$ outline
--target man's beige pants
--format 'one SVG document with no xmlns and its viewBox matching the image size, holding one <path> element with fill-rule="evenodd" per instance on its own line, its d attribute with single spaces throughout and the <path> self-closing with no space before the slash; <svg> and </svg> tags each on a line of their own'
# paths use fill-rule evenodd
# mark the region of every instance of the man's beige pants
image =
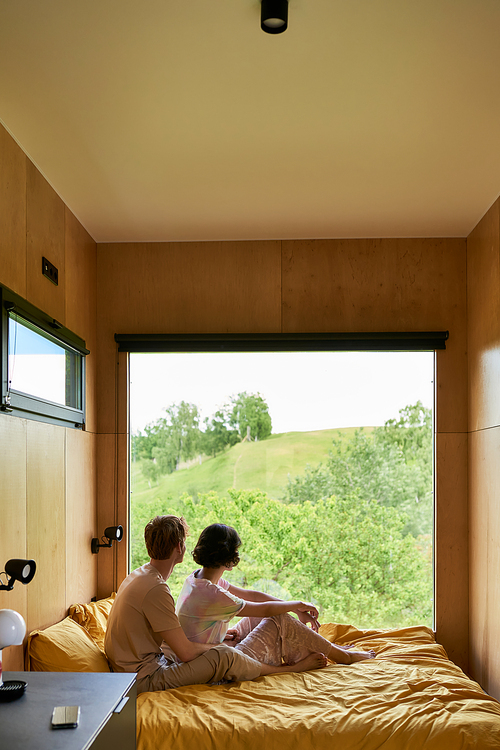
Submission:
<svg viewBox="0 0 500 750">
<path fill-rule="evenodd" d="M 172 662 L 163 656 L 158 658 L 158 669 L 148 676 L 138 679 L 136 684 L 138 693 L 152 691 L 156 691 L 197 684 L 216 683 L 222 680 L 235 681 L 252 680 L 259 676 L 261 671 L 261 663 L 225 644 L 221 644 L 214 647 L 192 661 L 180 663 Z"/>
</svg>

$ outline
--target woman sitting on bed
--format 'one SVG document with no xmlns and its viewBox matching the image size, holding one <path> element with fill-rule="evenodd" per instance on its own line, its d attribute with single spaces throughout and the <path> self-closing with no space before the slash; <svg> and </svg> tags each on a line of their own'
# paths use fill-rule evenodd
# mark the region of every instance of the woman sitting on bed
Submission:
<svg viewBox="0 0 500 750">
<path fill-rule="evenodd" d="M 204 643 L 228 643 L 249 656 L 268 665 L 294 664 L 312 653 L 322 653 L 333 662 L 348 664 L 375 657 L 375 653 L 349 650 L 336 646 L 319 635 L 318 611 L 313 605 L 299 601 L 283 601 L 264 593 L 238 588 L 222 578 L 225 571 L 230 571 L 239 561 L 238 549 L 242 543 L 236 531 L 231 527 L 221 524 L 214 524 L 204 529 L 192 554 L 196 563 L 202 567 L 187 577 L 177 603 L 176 612 L 182 627 L 189 640 Z M 242 617 L 235 627 L 228 630 L 228 622 L 237 615 Z M 290 616 L 287 612 L 295 612 L 299 620 Z"/>
</svg>

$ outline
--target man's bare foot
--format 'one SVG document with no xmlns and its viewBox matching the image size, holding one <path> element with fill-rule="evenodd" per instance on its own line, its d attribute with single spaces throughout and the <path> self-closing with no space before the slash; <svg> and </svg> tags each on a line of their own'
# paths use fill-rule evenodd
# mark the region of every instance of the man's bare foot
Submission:
<svg viewBox="0 0 500 750">
<path fill-rule="evenodd" d="M 321 669 L 327 666 L 327 657 L 322 653 L 318 652 L 314 652 L 309 655 L 300 661 L 291 666 L 294 672 L 298 672 L 307 671 L 315 669 Z"/>
<path fill-rule="evenodd" d="M 361 651 L 349 651 L 349 655 L 351 659 L 351 663 L 362 661 L 368 659 L 372 659 L 376 657 L 375 651 L 371 650 L 367 652 Z"/>
</svg>

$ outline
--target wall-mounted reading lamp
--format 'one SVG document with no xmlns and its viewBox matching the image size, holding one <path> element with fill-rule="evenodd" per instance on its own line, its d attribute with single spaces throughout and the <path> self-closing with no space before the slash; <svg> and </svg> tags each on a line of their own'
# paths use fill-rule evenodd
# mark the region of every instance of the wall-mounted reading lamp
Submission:
<svg viewBox="0 0 500 750">
<path fill-rule="evenodd" d="M 2 681 L 2 650 L 7 647 L 15 645 L 22 645 L 26 630 L 26 625 L 24 619 L 18 612 L 8 609 L 0 609 L 0 702 L 12 701 L 22 696 L 26 690 L 27 682 L 20 680 Z M 34 560 L 12 559 L 6 563 L 4 573 L 7 577 L 7 583 L 3 584 L 0 577 L 0 590 L 12 590 L 16 580 L 27 585 L 34 577 L 36 570 L 36 564 Z"/>
<path fill-rule="evenodd" d="M 113 541 L 121 542 L 123 535 L 123 528 L 120 524 L 119 526 L 109 527 L 106 528 L 103 536 L 100 543 L 98 538 L 93 538 L 91 544 L 91 550 L 93 554 L 97 554 L 100 547 L 111 547 Z"/>
<path fill-rule="evenodd" d="M 3 584 L 0 577 L 0 590 L 12 590 L 16 580 L 26 585 L 33 579 L 36 571 L 36 564 L 34 560 L 12 559 L 5 564 L 5 571 L 1 575 L 7 575 L 7 583 Z"/>
</svg>

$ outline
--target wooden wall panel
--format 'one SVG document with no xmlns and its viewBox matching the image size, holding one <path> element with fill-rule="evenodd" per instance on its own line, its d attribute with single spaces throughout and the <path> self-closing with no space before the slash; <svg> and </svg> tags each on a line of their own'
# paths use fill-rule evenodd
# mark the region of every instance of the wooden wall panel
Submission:
<svg viewBox="0 0 500 750">
<path fill-rule="evenodd" d="M 500 652 L 498 648 L 500 633 L 500 588 L 498 583 L 500 566 L 500 289 L 500 200 L 497 200 L 467 239 L 469 375 L 469 421 L 470 425 L 469 478 L 470 567 L 469 574 L 470 596 L 470 659 L 472 674 L 489 693 L 500 700 Z"/>
<path fill-rule="evenodd" d="M 64 204 L 34 165 L 28 160 L 27 167 L 27 297 L 30 302 L 60 322 L 65 326 L 65 234 L 64 230 L 65 214 Z M 42 275 L 42 257 L 46 257 L 59 270 L 58 287 Z"/>
<path fill-rule="evenodd" d="M 97 434 L 98 475 L 97 488 L 98 503 L 95 536 L 100 538 L 105 528 L 110 525 L 118 525 L 116 507 L 117 490 L 116 486 L 117 468 L 117 446 L 118 436 L 114 434 Z M 97 594 L 98 598 L 106 597 L 115 589 L 116 569 L 114 556 L 109 549 L 99 550 L 97 557 L 98 575 L 98 585 Z M 122 570 L 122 579 L 125 577 Z"/>
<path fill-rule="evenodd" d="M 117 446 L 118 467 L 126 466 L 126 471 L 118 471 L 117 482 L 116 524 L 121 524 L 124 529 L 124 537 L 121 543 L 113 545 L 113 551 L 115 576 L 112 589 L 116 591 L 124 577 L 123 573 L 127 574 L 129 569 L 129 520 L 128 515 L 129 493 L 129 434 L 120 434 L 118 437 Z M 127 512 L 123 510 L 126 506 Z"/>
<path fill-rule="evenodd" d="M 96 464 L 96 437 L 90 433 L 66 429 L 66 485 L 65 489 L 66 501 L 66 604 L 67 608 L 73 603 L 89 601 L 97 592 L 97 561 L 91 550 L 91 540 L 96 534 L 96 485 L 97 481 Z"/>
<path fill-rule="evenodd" d="M 436 619 L 435 627 L 438 641 L 444 645 L 450 658 L 458 664 L 464 671 L 468 671 L 468 645 L 469 583 L 467 477 L 467 460 L 468 438 L 466 433 L 439 433 L 436 437 L 435 571 Z"/>
<path fill-rule="evenodd" d="M 500 425 L 500 231 L 500 198 L 491 208 L 472 233 L 467 241 L 468 273 L 467 282 L 468 304 L 469 371 L 469 422 L 471 431 Z"/>
<path fill-rule="evenodd" d="M 120 325 L 121 332 L 144 332 L 144 325 L 151 332 L 248 332 L 256 330 L 275 331 L 280 329 L 280 243 L 272 241 L 257 242 L 220 242 L 99 245 L 98 264 L 98 294 L 100 301 L 104 294 L 109 301 L 106 307 L 106 320 L 102 321 L 106 327 Z"/>
<path fill-rule="evenodd" d="M 66 615 L 66 542 L 65 493 L 65 428 L 53 426 L 33 421 L 27 421 L 27 551 L 29 557 L 35 559 L 37 566 L 37 574 L 29 586 L 28 613 L 28 629 L 46 627 Z"/>
<path fill-rule="evenodd" d="M 22 296 L 26 296 L 26 167 L 27 159 L 24 153 L 0 123 L 0 254 L 1 280 L 8 288 Z"/>
<path fill-rule="evenodd" d="M 283 240 L 283 327 L 294 331 L 307 323 L 307 330 L 323 330 L 334 321 L 347 331 L 360 330 L 361 323 L 365 330 L 419 330 L 418 325 L 435 323 L 436 319 L 449 320 L 451 309 L 457 309 L 461 301 L 457 294 L 457 281 L 465 284 L 465 241 L 458 239 L 368 239 L 364 240 Z M 315 290 L 319 298 L 311 304 L 311 289 Z"/>
<path fill-rule="evenodd" d="M 498 648 L 500 637 L 500 592 L 499 581 L 500 559 L 500 461 L 500 427 L 475 432 L 469 436 L 470 448 L 469 467 L 470 539 L 470 661 L 472 674 L 487 692 L 500 700 L 500 652 Z"/>
<path fill-rule="evenodd" d="M 491 431 L 480 431 L 469 434 L 469 575 L 470 583 L 469 590 L 470 660 L 470 673 L 486 690 L 488 682 L 489 623 L 488 618 L 488 592 L 489 586 L 488 543 L 489 505 L 495 489 L 491 486 L 491 472 L 486 469 L 484 441 L 490 437 L 495 437 Z"/>
<path fill-rule="evenodd" d="M 65 309 L 66 327 L 84 339 L 90 352 L 86 359 L 86 431 L 97 432 L 96 380 L 97 352 L 97 336 L 96 323 L 97 319 L 96 298 L 96 243 L 66 207 L 65 212 L 65 253 L 66 287 L 69 291 L 65 300 Z"/>
<path fill-rule="evenodd" d="M 0 571 L 4 571 L 4 565 L 9 559 L 26 558 L 27 541 L 26 536 L 26 421 L 0 414 L 0 473 L 1 481 L 0 504 L 1 511 L 0 526 Z M 0 609 L 15 609 L 27 620 L 27 588 L 17 581 L 12 591 L 0 591 Z M 3 669 L 8 670 L 23 670 L 23 647 L 11 647 L 3 650 Z M 6 582 L 5 576 L 2 582 Z"/>
<path fill-rule="evenodd" d="M 99 434 L 97 438 L 98 472 L 98 506 L 96 536 L 101 537 L 106 527 L 114 525 L 122 525 L 124 529 L 124 539 L 119 543 L 114 542 L 112 549 L 101 549 L 98 555 L 98 598 L 104 597 L 115 591 L 128 572 L 128 434 Z"/>
<path fill-rule="evenodd" d="M 283 242 L 283 331 L 403 331 L 450 330 L 450 336 L 445 355 L 441 357 L 438 385 L 440 404 L 437 413 L 437 429 L 441 432 L 467 432 L 466 271 L 466 242 L 460 239 L 384 240 L 316 240 Z"/>
<path fill-rule="evenodd" d="M 271 332 L 281 330 L 280 299 L 281 268 L 280 243 L 275 241 L 257 242 L 227 242 L 109 245 L 98 245 L 98 295 L 99 319 L 98 364 L 99 394 L 99 432 L 109 433 L 115 429 L 115 375 L 116 349 L 113 337 L 115 333 L 142 332 L 170 332 L 175 333 L 198 332 Z"/>
</svg>

